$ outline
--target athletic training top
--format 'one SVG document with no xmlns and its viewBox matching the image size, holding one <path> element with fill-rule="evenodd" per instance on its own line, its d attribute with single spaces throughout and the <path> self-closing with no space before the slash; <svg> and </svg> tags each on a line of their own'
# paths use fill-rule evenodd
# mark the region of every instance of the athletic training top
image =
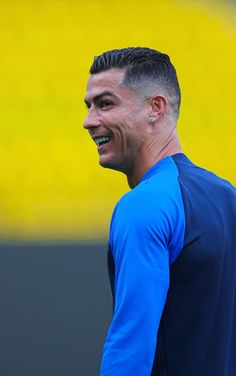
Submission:
<svg viewBox="0 0 236 376">
<path fill-rule="evenodd" d="M 112 217 L 109 240 L 108 262 L 109 272 L 114 301 L 114 311 L 104 348 L 100 376 L 236 376 L 236 370 L 236 190 L 230 183 L 203 169 L 196 166 L 183 154 L 179 153 L 161 160 L 145 173 L 141 181 L 136 187 L 122 197 L 116 206 Z"/>
</svg>

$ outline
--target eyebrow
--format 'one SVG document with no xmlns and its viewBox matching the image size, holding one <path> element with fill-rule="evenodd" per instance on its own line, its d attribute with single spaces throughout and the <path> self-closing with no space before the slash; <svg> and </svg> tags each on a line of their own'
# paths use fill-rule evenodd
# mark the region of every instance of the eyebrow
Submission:
<svg viewBox="0 0 236 376">
<path fill-rule="evenodd" d="M 103 96 L 110 96 L 116 99 L 118 99 L 118 97 L 113 93 L 109 91 L 103 91 L 103 92 L 93 97 L 92 102 L 96 102 L 100 100 Z M 90 106 L 90 101 L 89 101 L 85 99 L 84 100 L 85 104 L 88 106 Z"/>
</svg>

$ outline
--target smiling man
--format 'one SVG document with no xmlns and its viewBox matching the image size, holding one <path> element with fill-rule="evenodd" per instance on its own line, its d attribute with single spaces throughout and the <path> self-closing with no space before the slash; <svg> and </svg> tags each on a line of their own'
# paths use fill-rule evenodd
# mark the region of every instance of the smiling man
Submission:
<svg viewBox="0 0 236 376">
<path fill-rule="evenodd" d="M 111 286 L 114 298 L 114 308 L 113 317 L 104 347 L 101 369 L 101 376 L 144 376 L 148 375 L 167 376 L 232 376 L 236 374 L 236 298 L 236 243 L 235 230 L 236 210 L 235 189 L 231 184 L 211 173 L 194 165 L 182 152 L 176 129 L 180 103 L 180 91 L 175 69 L 167 55 L 147 48 L 129 48 L 106 52 L 95 59 L 90 71 L 85 101 L 89 111 L 84 126 L 97 145 L 100 166 L 125 172 L 131 190 L 123 196 L 116 206 L 112 217 L 109 238 L 108 263 Z"/>
</svg>

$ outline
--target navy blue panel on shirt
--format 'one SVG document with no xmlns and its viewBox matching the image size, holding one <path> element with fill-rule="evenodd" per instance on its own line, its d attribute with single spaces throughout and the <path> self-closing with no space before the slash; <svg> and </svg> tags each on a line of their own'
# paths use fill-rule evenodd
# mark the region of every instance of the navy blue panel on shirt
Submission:
<svg viewBox="0 0 236 376">
<path fill-rule="evenodd" d="M 179 182 L 183 199 L 186 221 L 186 227 L 183 250 L 171 268 L 170 279 L 170 286 L 159 330 L 158 343 L 152 375 L 160 376 L 164 375 L 173 376 L 236 376 L 236 298 L 236 238 L 235 234 L 236 220 L 236 192 L 234 187 L 229 183 L 211 173 L 192 164 L 188 158 L 182 154 L 172 156 L 179 170 Z"/>
<path fill-rule="evenodd" d="M 101 370 L 101 376 L 143 376 L 147 375 L 166 376 L 236 376 L 235 352 L 236 348 L 235 295 L 236 278 L 235 239 L 234 235 L 236 214 L 235 201 L 235 190 L 230 184 L 211 173 L 192 164 L 184 154 L 177 154 L 160 161 L 147 172 L 140 183 L 120 200 L 115 208 L 111 222 L 109 242 L 108 263 L 111 284 L 114 295 L 114 313 L 104 348 Z"/>
</svg>

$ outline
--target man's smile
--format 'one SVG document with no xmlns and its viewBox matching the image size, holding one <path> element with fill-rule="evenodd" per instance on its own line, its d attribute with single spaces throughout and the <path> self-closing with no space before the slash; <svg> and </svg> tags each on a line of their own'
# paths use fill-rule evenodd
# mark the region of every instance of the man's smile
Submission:
<svg viewBox="0 0 236 376">
<path fill-rule="evenodd" d="M 111 141 L 111 137 L 109 136 L 96 136 L 98 137 L 93 137 L 93 139 L 96 145 L 99 147 L 103 145 L 109 143 L 107 142 Z"/>
<path fill-rule="evenodd" d="M 111 137 L 109 136 L 98 136 L 100 137 L 95 137 L 94 140 L 97 145 L 100 146 L 110 141 L 111 139 Z"/>
</svg>

